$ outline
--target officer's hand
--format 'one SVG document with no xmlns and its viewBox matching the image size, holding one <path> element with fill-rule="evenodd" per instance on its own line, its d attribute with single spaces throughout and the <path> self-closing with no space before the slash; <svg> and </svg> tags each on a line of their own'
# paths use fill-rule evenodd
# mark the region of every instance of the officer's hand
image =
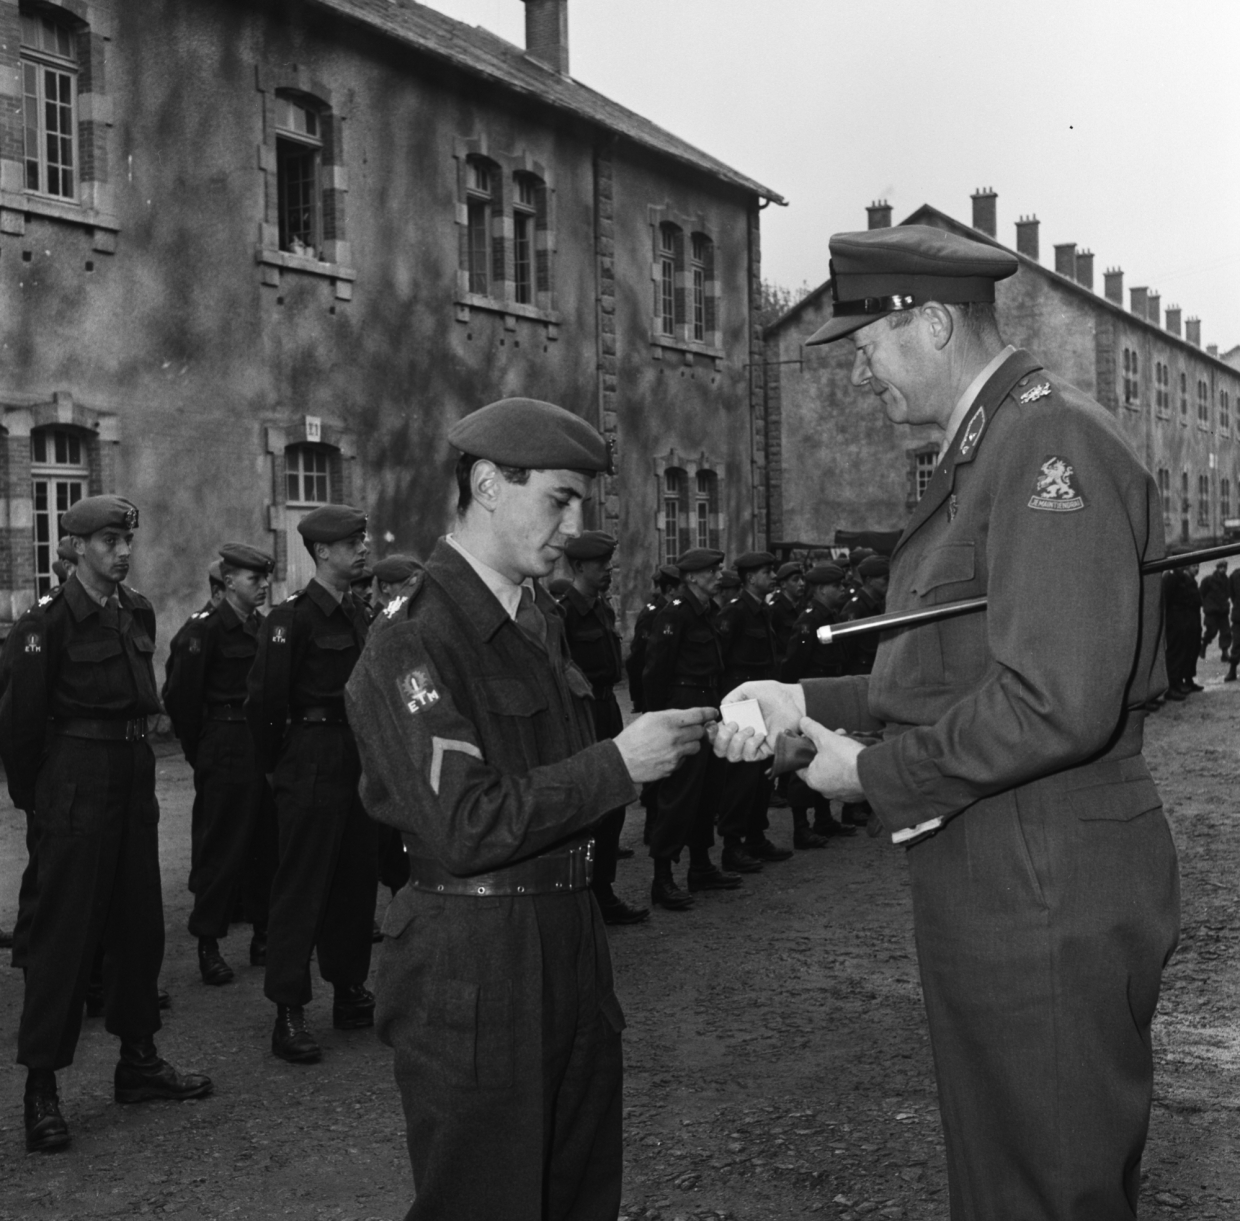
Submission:
<svg viewBox="0 0 1240 1222">
<path fill-rule="evenodd" d="M 710 725 L 717 717 L 717 710 L 710 708 L 675 709 L 643 714 L 613 739 L 635 784 L 659 780 L 671 774 L 686 756 L 697 753 Z"/>
<path fill-rule="evenodd" d="M 818 752 L 811 764 L 797 773 L 810 788 L 827 797 L 853 802 L 864 800 L 857 769 L 856 759 L 866 745 L 851 738 L 843 730 L 832 732 L 811 718 L 803 717 L 800 722 L 800 730 L 812 740 Z"/>
<path fill-rule="evenodd" d="M 766 758 L 773 752 L 775 741 L 780 732 L 796 732 L 806 709 L 804 691 L 800 684 L 785 684 L 772 680 L 747 682 L 724 696 L 724 704 L 755 698 L 759 703 L 768 732 L 765 746 L 769 748 L 764 754 L 753 754 L 752 759 Z M 717 756 L 737 762 L 747 758 L 743 753 L 746 737 L 726 734 L 723 727 L 715 738 L 714 749 Z"/>
<path fill-rule="evenodd" d="M 774 753 L 766 738 L 759 738 L 751 726 L 739 730 L 735 723 L 724 723 L 719 725 L 711 736 L 714 752 L 719 758 L 726 759 L 729 763 L 754 762 L 767 759 Z"/>
</svg>

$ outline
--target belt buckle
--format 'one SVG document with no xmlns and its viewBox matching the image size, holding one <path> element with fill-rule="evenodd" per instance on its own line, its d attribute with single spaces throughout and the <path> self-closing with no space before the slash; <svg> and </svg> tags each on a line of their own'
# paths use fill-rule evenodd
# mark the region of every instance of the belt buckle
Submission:
<svg viewBox="0 0 1240 1222">
<path fill-rule="evenodd" d="M 140 741 L 144 736 L 141 728 L 142 724 L 140 719 L 131 719 L 126 722 L 125 742 L 133 742 Z"/>
</svg>

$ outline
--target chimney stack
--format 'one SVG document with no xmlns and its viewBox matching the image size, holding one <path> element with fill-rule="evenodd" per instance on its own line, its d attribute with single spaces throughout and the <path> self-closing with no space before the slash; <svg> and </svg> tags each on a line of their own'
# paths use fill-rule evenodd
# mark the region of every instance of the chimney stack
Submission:
<svg viewBox="0 0 1240 1222">
<path fill-rule="evenodd" d="M 1147 298 L 1147 317 L 1150 322 L 1157 326 L 1161 326 L 1161 297 L 1160 293 L 1151 290 Z"/>
<path fill-rule="evenodd" d="M 978 189 L 972 196 L 972 228 L 993 237 L 997 236 L 997 195 L 992 188 Z"/>
<path fill-rule="evenodd" d="M 525 38 L 527 55 L 563 76 L 569 75 L 567 0 L 525 0 Z"/>
<path fill-rule="evenodd" d="M 1075 261 L 1077 282 L 1092 292 L 1094 287 L 1094 253 L 1085 249 L 1077 252 Z"/>
<path fill-rule="evenodd" d="M 1123 303 L 1123 269 L 1113 268 L 1107 270 L 1104 274 L 1104 295 L 1106 299 L 1121 307 Z"/>
<path fill-rule="evenodd" d="M 1130 312 L 1144 320 L 1147 316 L 1147 301 L 1148 289 L 1143 286 L 1130 288 Z"/>
<path fill-rule="evenodd" d="M 1181 336 L 1181 317 L 1182 313 L 1181 309 L 1178 305 L 1168 307 L 1165 313 L 1165 328 L 1168 332 L 1177 336 Z"/>
<path fill-rule="evenodd" d="M 1201 320 L 1198 318 L 1188 318 L 1185 324 L 1186 338 L 1188 342 L 1198 347 L 1201 347 Z"/>
<path fill-rule="evenodd" d="M 1016 248 L 1018 253 L 1036 261 L 1040 261 L 1039 248 L 1039 229 L 1040 223 L 1034 214 L 1027 217 L 1021 217 L 1016 223 Z"/>
<path fill-rule="evenodd" d="M 1055 271 L 1059 274 L 1063 275 L 1072 280 L 1076 280 L 1076 243 L 1071 243 L 1055 244 Z"/>
<path fill-rule="evenodd" d="M 1207 346 L 1206 350 L 1208 355 L 1218 358 L 1218 344 L 1212 344 Z"/>
<path fill-rule="evenodd" d="M 873 203 L 867 207 L 868 229 L 877 229 L 891 227 L 892 223 L 892 208 L 886 200 L 881 200 Z"/>
</svg>

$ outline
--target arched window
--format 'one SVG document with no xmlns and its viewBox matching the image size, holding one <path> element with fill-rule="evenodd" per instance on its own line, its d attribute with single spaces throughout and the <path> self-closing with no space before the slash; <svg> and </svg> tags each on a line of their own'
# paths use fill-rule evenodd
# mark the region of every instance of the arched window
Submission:
<svg viewBox="0 0 1240 1222">
<path fill-rule="evenodd" d="M 718 549 L 719 535 L 718 490 L 718 480 L 714 471 L 700 470 L 695 475 L 694 498 L 693 547 Z"/>
<path fill-rule="evenodd" d="M 707 235 L 699 232 L 692 235 L 690 246 L 690 265 L 692 280 L 692 338 L 699 342 L 707 342 L 716 329 L 717 303 L 715 294 L 714 271 L 714 244 Z"/>
<path fill-rule="evenodd" d="M 52 427 L 35 429 L 31 435 L 31 467 L 36 588 L 40 596 L 47 593 L 57 581 L 52 571 L 57 544 L 62 534 L 61 519 L 70 506 L 88 494 L 89 472 L 89 457 L 86 438 L 76 431 Z"/>
<path fill-rule="evenodd" d="M 281 91 L 276 95 L 275 110 L 279 245 L 282 251 L 318 260 L 322 260 L 323 232 L 323 206 L 321 176 L 324 141 L 324 126 L 319 106 L 310 98 Z"/>
<path fill-rule="evenodd" d="M 663 563 L 671 565 L 682 552 L 682 534 L 687 535 L 687 525 L 685 509 L 685 499 L 687 492 L 687 474 L 682 468 L 668 467 L 663 474 L 662 515 L 661 527 Z"/>
<path fill-rule="evenodd" d="M 669 336 L 675 336 L 684 319 L 684 290 L 679 278 L 684 266 L 684 234 L 679 227 L 669 222 L 664 222 L 658 226 L 658 277 L 656 283 L 655 309 L 656 329 L 658 333 Z"/>
<path fill-rule="evenodd" d="M 540 182 L 534 174 L 519 172 L 514 175 L 513 212 L 513 288 L 515 301 L 521 304 L 534 304 L 537 278 L 536 255 L 536 233 L 538 225 Z"/>
<path fill-rule="evenodd" d="M 491 295 L 493 217 L 498 209 L 502 210 L 500 168 L 488 159 L 475 155 L 467 158 L 465 167 L 466 181 L 466 230 L 465 269 L 468 275 L 469 292 L 483 296 Z M 504 278 L 501 267 L 497 280 Z"/>
<path fill-rule="evenodd" d="M 25 184 L 27 191 L 76 202 L 78 188 L 77 105 L 78 75 L 77 37 L 67 24 L 43 9 L 21 12 L 21 59 L 23 102 Z"/>
</svg>

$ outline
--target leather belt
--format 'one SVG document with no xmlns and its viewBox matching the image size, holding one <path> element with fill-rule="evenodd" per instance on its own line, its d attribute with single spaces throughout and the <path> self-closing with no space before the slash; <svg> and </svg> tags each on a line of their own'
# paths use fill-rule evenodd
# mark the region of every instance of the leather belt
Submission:
<svg viewBox="0 0 1240 1222">
<path fill-rule="evenodd" d="M 54 732 L 59 735 L 85 739 L 133 742 L 147 739 L 147 717 L 133 719 L 84 719 L 74 718 L 56 719 L 53 723 Z"/>
<path fill-rule="evenodd" d="M 309 706 L 292 711 L 292 721 L 294 725 L 347 725 L 347 720 L 343 706 Z"/>
<path fill-rule="evenodd" d="M 242 722 L 246 720 L 243 705 L 239 703 L 223 703 L 209 705 L 207 717 L 208 721 L 227 722 Z"/>
<path fill-rule="evenodd" d="M 546 854 L 494 872 L 466 877 L 453 876 L 434 860 L 410 857 L 410 886 L 420 891 L 436 894 L 477 897 L 494 896 L 526 896 L 575 892 L 587 889 L 592 879 L 595 841 L 591 839 L 567 849 Z"/>
</svg>

